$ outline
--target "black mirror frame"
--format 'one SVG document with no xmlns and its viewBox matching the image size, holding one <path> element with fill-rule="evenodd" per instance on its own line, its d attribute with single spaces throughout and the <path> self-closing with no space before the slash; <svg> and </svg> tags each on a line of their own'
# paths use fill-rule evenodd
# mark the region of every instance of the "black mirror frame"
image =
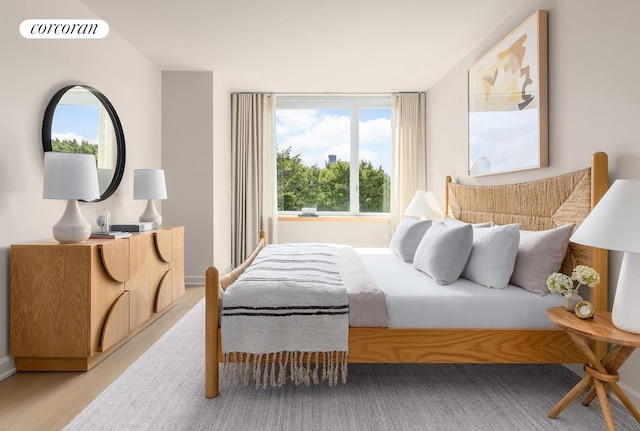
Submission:
<svg viewBox="0 0 640 431">
<path fill-rule="evenodd" d="M 81 87 L 92 93 L 103 105 L 108 113 L 112 122 L 115 131 L 117 151 L 116 164 L 113 177 L 107 189 L 101 194 L 100 198 L 89 202 L 99 202 L 104 200 L 111 196 L 117 189 L 124 175 L 126 155 L 125 140 L 122 126 L 118 116 L 114 108 L 108 99 L 99 91 L 92 87 L 78 84 L 64 87 L 55 94 L 47 106 L 44 117 L 42 131 L 43 152 L 52 151 L 51 135 L 52 125 L 54 114 L 59 101 L 66 92 L 72 88 L 77 87 Z"/>
</svg>

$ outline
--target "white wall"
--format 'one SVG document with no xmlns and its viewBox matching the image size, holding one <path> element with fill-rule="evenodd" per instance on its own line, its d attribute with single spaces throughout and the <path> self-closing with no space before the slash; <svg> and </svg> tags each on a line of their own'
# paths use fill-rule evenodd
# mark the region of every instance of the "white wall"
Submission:
<svg viewBox="0 0 640 431">
<path fill-rule="evenodd" d="M 162 71 L 162 164 L 167 178 L 168 198 L 163 205 L 163 222 L 167 225 L 185 225 L 185 283 L 190 284 L 204 284 L 204 276 L 207 266 L 214 264 L 223 272 L 231 269 L 231 216 L 230 205 L 231 199 L 230 92 L 215 73 L 210 71 Z"/>
<path fill-rule="evenodd" d="M 187 283 L 203 283 L 205 267 L 213 262 L 213 213 L 214 209 L 213 190 L 213 72 L 170 72 L 164 71 L 162 75 L 162 165 L 165 170 L 169 199 L 163 204 L 163 222 L 167 225 L 185 225 L 185 279 Z"/>
<path fill-rule="evenodd" d="M 163 222 L 167 225 L 185 225 L 185 283 L 190 284 L 204 284 L 204 273 L 208 266 L 215 264 L 222 273 L 231 269 L 231 128 L 230 91 L 214 71 L 163 71 L 162 76 L 162 166 L 167 177 L 168 198 L 163 204 Z"/>
<path fill-rule="evenodd" d="M 428 164 L 427 185 L 444 204 L 444 177 L 451 174 L 457 182 L 472 184 L 510 183 L 545 177 L 589 167 L 592 152 L 603 151 L 609 153 L 610 182 L 618 178 L 640 178 L 640 141 L 636 127 L 640 118 L 640 87 L 637 83 L 640 58 L 637 54 L 640 29 L 634 21 L 640 14 L 640 3 L 635 0 L 618 0 L 611 2 L 596 0 L 529 0 L 504 23 L 496 23 L 496 30 L 429 91 L 427 97 Z M 549 168 L 476 178 L 467 177 L 467 71 L 473 62 L 537 9 L 548 9 L 549 97 Z M 640 353 L 636 352 L 620 370 L 623 386 L 636 401 L 640 403 Z M 613 297 L 621 259 L 620 253 L 612 252 L 610 256 L 610 304 Z"/>
<path fill-rule="evenodd" d="M 214 253 L 214 263 L 220 271 L 225 272 L 232 269 L 231 258 L 231 195 L 232 191 L 231 182 L 231 91 L 223 80 L 214 72 L 214 97 L 213 102 L 214 124 L 213 147 L 214 187 L 213 191 L 214 207 L 214 215 L 213 219 L 215 236 L 213 245 Z"/>
<path fill-rule="evenodd" d="M 315 221 L 306 219 L 299 221 L 279 221 L 277 225 L 277 243 L 322 242 L 346 244 L 356 247 L 388 247 L 390 240 L 390 223 L 386 221 L 355 221 L 351 219 L 347 221 Z"/>
<path fill-rule="evenodd" d="M 92 86 L 100 90 L 111 102 L 118 113 L 124 129 L 127 156 L 124 177 L 119 189 L 106 201 L 99 203 L 81 203 L 80 208 L 86 218 L 93 217 L 97 208 L 109 208 L 114 221 L 135 220 L 144 209 L 144 202 L 132 200 L 132 170 L 136 167 L 160 167 L 160 71 L 113 30 L 103 40 L 29 40 L 22 38 L 18 30 L 22 20 L 32 18 L 97 18 L 86 7 L 75 0 L 56 0 L 46 1 L 27 0 L 3 6 L 0 30 L 0 52 L 2 52 L 0 112 L 1 151 L 0 164 L 0 379 L 13 372 L 14 365 L 9 353 L 9 253 L 11 244 L 52 238 L 51 228 L 61 216 L 65 205 L 63 201 L 42 199 L 43 153 L 41 139 L 41 131 L 44 112 L 51 97 L 63 86 L 78 83 Z"/>
</svg>

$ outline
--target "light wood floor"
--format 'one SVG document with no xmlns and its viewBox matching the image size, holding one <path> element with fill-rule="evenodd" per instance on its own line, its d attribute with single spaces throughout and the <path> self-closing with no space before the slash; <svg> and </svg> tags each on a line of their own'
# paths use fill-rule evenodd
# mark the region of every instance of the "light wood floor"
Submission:
<svg viewBox="0 0 640 431">
<path fill-rule="evenodd" d="M 172 326 L 204 296 L 204 286 L 188 286 L 185 293 L 173 308 L 118 349 L 88 372 L 19 372 L 0 383 L 0 431 L 57 431 L 67 425 L 73 418 Z"/>
</svg>

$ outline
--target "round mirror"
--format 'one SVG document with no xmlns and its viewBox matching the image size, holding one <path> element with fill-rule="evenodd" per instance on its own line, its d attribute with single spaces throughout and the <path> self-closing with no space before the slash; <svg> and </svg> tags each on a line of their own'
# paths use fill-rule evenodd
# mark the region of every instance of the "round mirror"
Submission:
<svg viewBox="0 0 640 431">
<path fill-rule="evenodd" d="M 81 85 L 75 85 L 66 87 L 57 92 L 50 102 L 45 112 L 42 134 L 43 146 L 44 151 L 53 151 L 92 154 L 96 156 L 100 193 L 100 198 L 93 202 L 104 200 L 114 193 L 121 181 L 124 172 L 125 162 L 125 144 L 124 135 L 120 121 L 115 110 L 107 98 L 100 92 L 92 87 Z"/>
</svg>

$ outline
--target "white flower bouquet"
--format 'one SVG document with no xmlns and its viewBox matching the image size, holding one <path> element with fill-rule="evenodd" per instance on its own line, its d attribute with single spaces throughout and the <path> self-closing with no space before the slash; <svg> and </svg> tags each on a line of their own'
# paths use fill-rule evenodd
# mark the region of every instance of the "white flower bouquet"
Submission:
<svg viewBox="0 0 640 431">
<path fill-rule="evenodd" d="M 600 277 L 599 273 L 589 266 L 583 265 L 577 265 L 570 276 L 560 273 L 554 273 L 549 276 L 546 282 L 547 287 L 551 293 L 560 294 L 566 296 L 573 293 L 577 293 L 581 286 L 585 285 L 591 288 L 597 285 L 600 281 Z"/>
</svg>

